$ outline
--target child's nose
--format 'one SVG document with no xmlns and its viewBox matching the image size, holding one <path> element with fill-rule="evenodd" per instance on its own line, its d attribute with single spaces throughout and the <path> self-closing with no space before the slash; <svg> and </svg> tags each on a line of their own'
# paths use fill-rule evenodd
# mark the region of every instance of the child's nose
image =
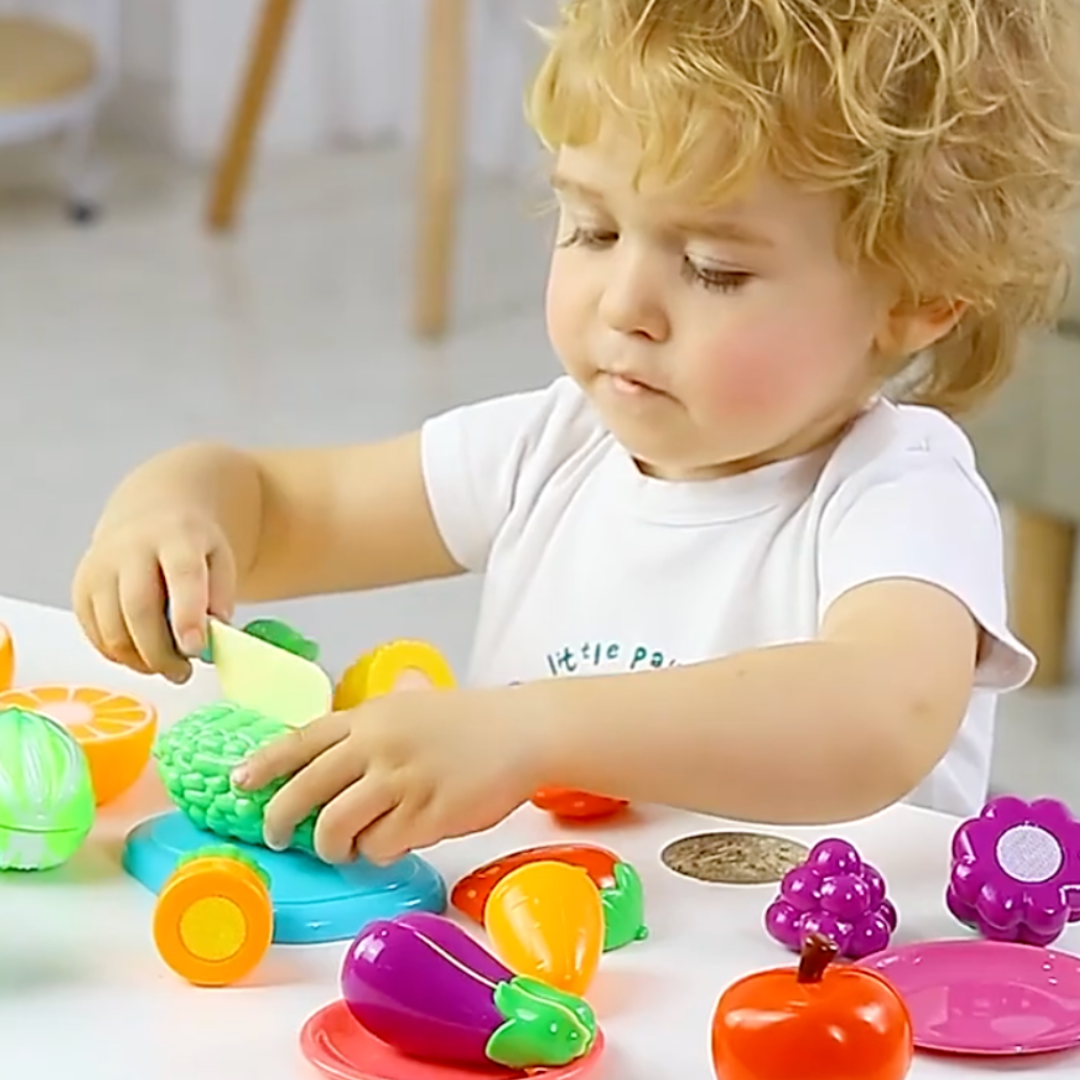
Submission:
<svg viewBox="0 0 1080 1080">
<path fill-rule="evenodd" d="M 657 271 L 647 253 L 627 247 L 611 253 L 599 305 L 599 315 L 604 323 L 619 333 L 644 336 L 657 341 L 666 339 L 670 332 L 668 317 L 657 280 Z"/>
</svg>

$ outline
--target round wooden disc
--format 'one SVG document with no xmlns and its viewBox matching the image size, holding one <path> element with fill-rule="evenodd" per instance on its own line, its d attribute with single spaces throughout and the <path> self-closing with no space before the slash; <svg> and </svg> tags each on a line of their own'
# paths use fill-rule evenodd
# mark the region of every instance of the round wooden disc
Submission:
<svg viewBox="0 0 1080 1080">
<path fill-rule="evenodd" d="M 661 857 L 665 865 L 674 872 L 697 880 L 715 883 L 748 885 L 778 883 L 787 872 L 802 863 L 809 853 L 808 848 L 797 842 L 773 835 L 743 832 L 717 832 L 693 835 L 674 841 L 663 850 Z"/>
</svg>

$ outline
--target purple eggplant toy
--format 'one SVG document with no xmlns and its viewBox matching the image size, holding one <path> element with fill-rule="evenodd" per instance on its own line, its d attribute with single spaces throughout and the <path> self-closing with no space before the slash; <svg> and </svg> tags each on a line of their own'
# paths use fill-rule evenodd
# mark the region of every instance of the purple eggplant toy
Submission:
<svg viewBox="0 0 1080 1080">
<path fill-rule="evenodd" d="M 406 1056 L 473 1067 L 499 1065 L 514 1069 L 564 1066 L 589 1052 L 596 1038 L 596 1019 L 587 1002 L 529 978 L 515 975 L 451 920 L 427 912 L 414 912 L 368 924 L 349 947 L 341 973 L 342 996 L 353 1017 L 368 1031 Z"/>
</svg>

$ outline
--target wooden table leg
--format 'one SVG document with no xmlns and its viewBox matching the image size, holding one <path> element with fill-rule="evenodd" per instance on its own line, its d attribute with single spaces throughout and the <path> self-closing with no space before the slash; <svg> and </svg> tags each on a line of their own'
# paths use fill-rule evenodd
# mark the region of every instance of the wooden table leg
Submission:
<svg viewBox="0 0 1080 1080">
<path fill-rule="evenodd" d="M 1041 513 L 1020 508 L 1016 515 L 1015 560 L 1013 570 L 1013 621 L 1017 635 L 1038 655 L 1039 667 L 1031 685 L 1046 687 L 1061 685 L 1066 675 L 1070 603 L 1072 590 L 1074 556 L 1077 534 L 1076 525 Z"/>
<path fill-rule="evenodd" d="M 438 337 L 446 328 L 454 247 L 455 215 L 460 183 L 461 142 L 463 137 L 467 71 L 467 0 L 428 0 L 424 73 L 424 87 L 415 306 L 414 316 L 416 332 L 423 337 Z"/>
<path fill-rule="evenodd" d="M 207 210 L 207 224 L 213 232 L 229 231 L 235 222 L 237 206 L 244 193 L 255 145 L 292 16 L 296 7 L 296 0 L 263 0 L 262 10 L 247 61 L 247 66 L 227 137 L 217 165 Z"/>
</svg>

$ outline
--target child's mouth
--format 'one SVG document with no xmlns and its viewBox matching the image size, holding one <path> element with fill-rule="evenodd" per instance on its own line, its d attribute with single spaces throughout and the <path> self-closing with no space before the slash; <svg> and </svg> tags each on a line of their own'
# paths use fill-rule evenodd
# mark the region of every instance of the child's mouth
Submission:
<svg viewBox="0 0 1080 1080">
<path fill-rule="evenodd" d="M 628 375 L 613 372 L 608 374 L 612 386 L 618 393 L 640 396 L 662 393 L 656 387 Z"/>
</svg>

